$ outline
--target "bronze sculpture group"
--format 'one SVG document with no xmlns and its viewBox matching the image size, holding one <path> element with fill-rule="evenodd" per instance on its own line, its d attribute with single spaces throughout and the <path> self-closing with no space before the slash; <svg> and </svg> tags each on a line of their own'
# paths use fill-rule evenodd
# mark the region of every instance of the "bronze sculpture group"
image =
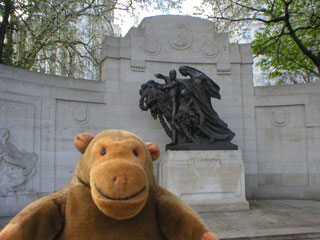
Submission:
<svg viewBox="0 0 320 240">
<path fill-rule="evenodd" d="M 177 78 L 177 74 L 175 70 L 169 71 L 169 76 L 165 76 L 159 73 L 154 76 L 165 81 L 164 85 L 153 80 L 150 80 L 141 85 L 140 94 L 141 96 L 139 104 L 140 108 L 145 111 L 150 110 L 154 119 L 159 118 L 161 124 L 172 142 L 165 147 L 168 149 L 178 150 L 231 149 L 237 149 L 237 146 L 231 143 L 231 141 L 235 135 L 224 121 L 220 119 L 217 113 L 213 108 L 211 102 L 211 98 L 221 99 L 220 92 L 220 87 L 204 73 L 194 68 L 187 66 L 182 66 L 178 69 L 182 76 L 190 78 Z"/>
</svg>

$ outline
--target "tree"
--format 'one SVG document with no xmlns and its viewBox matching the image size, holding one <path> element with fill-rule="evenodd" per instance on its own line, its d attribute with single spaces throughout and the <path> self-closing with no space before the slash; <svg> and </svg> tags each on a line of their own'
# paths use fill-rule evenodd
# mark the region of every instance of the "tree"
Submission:
<svg viewBox="0 0 320 240">
<path fill-rule="evenodd" d="M 0 36 L 0 63 L 11 65 L 31 70 L 48 72 L 49 73 L 77 77 L 81 77 L 92 70 L 87 64 L 96 65 L 98 60 L 98 56 L 97 49 L 100 43 L 97 43 L 103 36 L 104 31 L 110 31 L 111 27 L 104 27 L 106 24 L 101 21 L 104 20 L 109 24 L 112 16 L 112 11 L 115 7 L 114 3 L 108 0 L 97 1 L 75 0 L 66 1 L 60 0 L 5 0 L 1 8 L 2 18 Z M 93 24 L 97 22 L 103 26 L 103 29 L 96 29 L 101 26 Z M 94 30 L 98 30 L 98 34 L 93 34 Z"/>
<path fill-rule="evenodd" d="M 114 10 L 120 9 L 126 11 L 133 8 L 133 0 L 125 0 L 121 3 L 116 0 L 7 0 L 3 0 L 0 4 L 1 23 L 0 28 L 0 63 L 15 66 L 26 69 L 74 77 L 96 78 L 99 66 L 99 56 L 102 42 L 106 34 L 110 35 L 114 35 L 112 22 L 114 17 Z M 153 3 L 153 0 L 135 0 L 140 5 Z M 173 0 L 166 0 L 165 2 L 173 2 Z"/>
<path fill-rule="evenodd" d="M 264 28 L 257 32 L 254 40 L 252 44 L 253 53 L 257 56 L 264 56 L 258 63 L 264 71 L 268 73 L 271 78 L 277 77 L 282 79 L 289 78 L 294 82 L 302 78 L 304 82 L 308 82 L 315 78 L 319 79 L 320 75 L 320 0 L 220 0 L 205 0 L 204 3 L 212 7 L 213 14 L 208 17 L 212 18 L 221 22 L 220 27 L 224 29 L 236 28 L 237 24 L 249 24 L 254 21 L 263 22 Z"/>
</svg>

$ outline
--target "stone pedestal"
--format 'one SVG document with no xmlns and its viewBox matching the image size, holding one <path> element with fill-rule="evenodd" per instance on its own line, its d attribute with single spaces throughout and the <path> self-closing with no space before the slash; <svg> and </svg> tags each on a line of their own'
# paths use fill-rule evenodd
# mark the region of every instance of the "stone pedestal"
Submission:
<svg viewBox="0 0 320 240">
<path fill-rule="evenodd" d="M 160 166 L 160 185 L 164 187 L 181 198 L 199 213 L 205 213 L 221 211 L 230 211 L 249 210 L 249 205 L 245 197 L 245 181 L 244 168 L 241 150 L 221 150 L 199 151 L 171 151 L 169 150 L 162 155 Z"/>
</svg>

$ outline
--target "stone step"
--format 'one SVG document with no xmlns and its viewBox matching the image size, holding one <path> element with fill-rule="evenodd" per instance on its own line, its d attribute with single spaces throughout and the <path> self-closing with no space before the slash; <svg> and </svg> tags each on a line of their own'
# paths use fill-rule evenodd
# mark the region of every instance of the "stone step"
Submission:
<svg viewBox="0 0 320 240">
<path fill-rule="evenodd" d="M 237 237 L 225 238 L 220 238 L 220 240 L 320 240 L 320 232 L 316 232 L 318 233 L 309 233 L 289 234 L 283 234 L 267 235 L 261 236 L 263 235 L 257 236 L 252 236 L 240 237 L 242 236 Z"/>
</svg>

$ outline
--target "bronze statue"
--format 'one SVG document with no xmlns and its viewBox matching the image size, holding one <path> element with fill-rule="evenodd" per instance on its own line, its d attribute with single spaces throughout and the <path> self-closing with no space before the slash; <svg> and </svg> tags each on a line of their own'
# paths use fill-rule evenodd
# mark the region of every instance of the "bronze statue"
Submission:
<svg viewBox="0 0 320 240">
<path fill-rule="evenodd" d="M 171 108 L 171 121 L 170 123 L 172 127 L 171 128 L 171 134 L 172 144 L 175 144 L 177 139 L 176 138 L 176 130 L 173 126 L 173 122 L 172 122 L 176 114 L 177 108 L 177 95 L 179 90 L 178 89 L 179 83 L 176 78 L 176 72 L 175 70 L 171 70 L 169 73 L 169 77 L 163 75 L 159 73 L 154 76 L 160 79 L 164 79 L 166 83 L 165 85 L 158 85 L 158 88 L 162 90 L 164 90 L 168 89 L 168 93 L 171 101 L 172 110 Z"/>
<path fill-rule="evenodd" d="M 176 77 L 176 70 L 171 70 L 168 77 L 159 73 L 154 76 L 165 81 L 164 85 L 151 80 L 142 85 L 140 91 L 140 108 L 145 111 L 150 110 L 154 119 L 159 119 L 167 134 L 171 138 L 172 142 L 165 147 L 168 149 L 176 150 L 235 149 L 238 147 L 230 142 L 235 135 L 224 121 L 220 119 L 217 113 L 213 108 L 211 104 L 211 98 L 221 99 L 220 92 L 220 87 L 204 73 L 194 68 L 187 66 L 181 66 L 178 71 L 184 76 L 189 78 L 180 79 Z"/>
</svg>

